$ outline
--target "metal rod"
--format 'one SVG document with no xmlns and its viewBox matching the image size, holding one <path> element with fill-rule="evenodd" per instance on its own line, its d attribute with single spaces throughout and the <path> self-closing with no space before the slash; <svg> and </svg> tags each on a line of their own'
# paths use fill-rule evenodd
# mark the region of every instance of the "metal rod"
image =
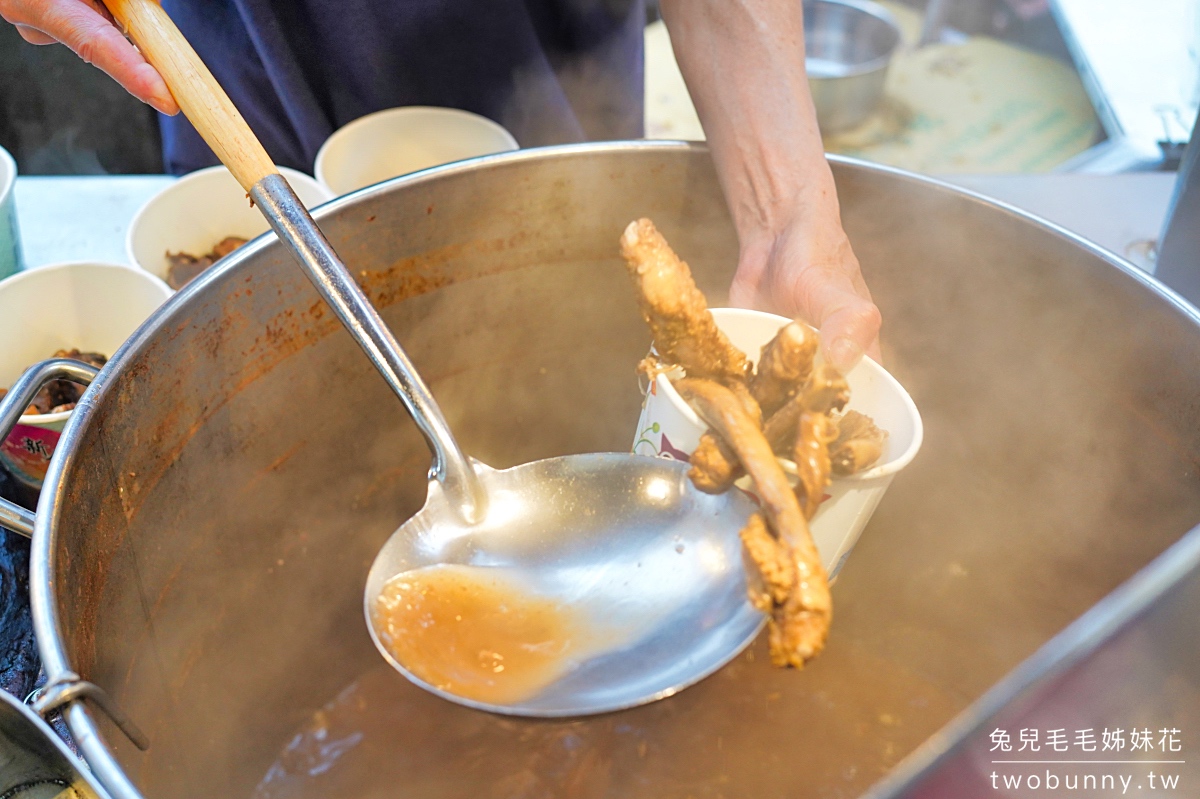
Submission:
<svg viewBox="0 0 1200 799">
<path fill-rule="evenodd" d="M 52 711 L 70 703 L 84 699 L 95 702 L 101 709 L 139 750 L 146 751 L 150 745 L 148 738 L 133 721 L 100 686 L 84 680 L 73 672 L 66 672 L 45 685 L 41 690 L 40 696 L 32 703 L 32 709 L 40 716 L 44 717 Z"/>
<path fill-rule="evenodd" d="M 450 501 L 469 524 L 482 519 L 486 511 L 486 496 L 470 462 L 457 443 L 437 403 L 405 353 L 284 178 L 276 173 L 260 180 L 249 193 L 282 241 L 289 247 L 310 280 L 412 415 L 434 455 L 432 471 Z"/>
<path fill-rule="evenodd" d="M 25 410 L 33 401 L 43 386 L 53 380 L 64 379 L 87 385 L 91 383 L 98 371 L 95 367 L 70 359 L 52 359 L 36 364 L 25 371 L 0 402 L 0 442 L 6 440 L 18 423 Z M 33 537 L 35 514 L 7 500 L 0 499 L 0 526 L 27 537 Z"/>
<path fill-rule="evenodd" d="M 950 5 L 949 0 L 928 0 L 923 19 L 922 27 L 916 47 L 923 47 L 936 42 L 940 40 L 941 34 Z"/>
</svg>

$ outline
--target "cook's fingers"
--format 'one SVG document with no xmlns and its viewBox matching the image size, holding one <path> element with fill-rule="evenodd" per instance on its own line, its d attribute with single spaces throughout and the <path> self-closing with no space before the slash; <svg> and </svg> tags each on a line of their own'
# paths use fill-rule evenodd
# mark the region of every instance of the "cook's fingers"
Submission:
<svg viewBox="0 0 1200 799">
<path fill-rule="evenodd" d="M 19 27 L 24 38 L 34 43 L 46 43 L 37 34 L 63 43 L 85 61 L 95 65 L 116 80 L 133 95 L 163 113 L 173 114 L 178 112 L 178 106 L 162 78 L 106 16 L 84 0 L 54 0 L 50 2 L 34 2 L 30 0 L 8 0 L 0 6 L 3 17 Z"/>
<path fill-rule="evenodd" d="M 879 309 L 872 302 L 856 297 L 826 318 L 821 328 L 826 360 L 844 373 L 854 367 L 865 353 L 880 363 L 879 333 L 881 322 Z"/>
<path fill-rule="evenodd" d="M 729 306 L 737 308 L 753 308 L 758 300 L 758 293 L 756 285 L 746 278 L 736 274 L 729 289 Z"/>
<path fill-rule="evenodd" d="M 16 28 L 19 33 L 27 42 L 37 45 L 46 45 L 56 43 L 56 39 L 26 25 L 15 25 Z"/>
<path fill-rule="evenodd" d="M 844 372 L 855 366 L 865 352 L 879 360 L 878 336 L 882 321 L 879 309 L 871 300 L 858 292 L 852 279 L 842 271 L 811 266 L 802 272 L 796 286 L 798 302 L 820 330 L 823 350 L 827 361 Z"/>
</svg>

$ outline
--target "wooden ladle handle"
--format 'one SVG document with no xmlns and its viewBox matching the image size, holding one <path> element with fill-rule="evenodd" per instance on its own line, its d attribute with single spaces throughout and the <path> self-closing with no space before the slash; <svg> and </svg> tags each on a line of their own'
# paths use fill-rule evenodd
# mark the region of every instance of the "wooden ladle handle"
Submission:
<svg viewBox="0 0 1200 799">
<path fill-rule="evenodd" d="M 278 171 L 268 154 L 232 102 L 203 62 L 156 0 L 104 0 L 105 5 L 149 62 L 158 70 L 187 118 L 247 192 L 263 178 Z"/>
</svg>

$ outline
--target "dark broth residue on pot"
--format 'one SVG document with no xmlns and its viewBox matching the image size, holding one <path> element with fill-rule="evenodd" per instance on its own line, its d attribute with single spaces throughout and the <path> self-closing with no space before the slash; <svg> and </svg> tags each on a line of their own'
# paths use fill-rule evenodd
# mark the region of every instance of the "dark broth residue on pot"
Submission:
<svg viewBox="0 0 1200 799">
<path fill-rule="evenodd" d="M 833 652 L 822 667 L 832 675 L 815 691 L 805 674 L 771 668 L 762 642 L 720 672 L 671 698 L 635 709 L 581 719 L 521 719 L 467 709 L 422 690 L 380 660 L 280 743 L 280 751 L 252 794 L 253 799 L 391 799 L 395 797 L 502 799 L 636 799 L 807 796 L 817 794 L 816 786 L 838 787 L 821 795 L 848 797 L 860 794 L 968 702 L 968 697 L 948 697 L 929 681 L 871 656 L 842 660 Z M 868 734 L 879 741 L 878 759 L 864 759 L 859 773 L 846 774 L 846 752 Z M 804 763 L 804 790 L 797 787 L 797 760 Z M 837 700 L 850 691 L 860 697 L 852 705 Z M 889 682 L 877 680 L 886 671 Z"/>
</svg>

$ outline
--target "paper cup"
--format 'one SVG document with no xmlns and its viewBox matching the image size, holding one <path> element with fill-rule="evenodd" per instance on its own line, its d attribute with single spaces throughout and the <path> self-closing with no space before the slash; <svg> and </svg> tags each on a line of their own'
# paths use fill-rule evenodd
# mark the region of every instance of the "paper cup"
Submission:
<svg viewBox="0 0 1200 799">
<path fill-rule="evenodd" d="M 127 233 L 126 250 L 129 262 L 166 281 L 169 265 L 166 254 L 183 252 L 198 256 L 208 253 L 224 238 L 232 236 L 250 240 L 268 231 L 270 226 L 259 210 L 251 206 L 245 191 L 224 166 L 216 166 L 189 173 L 149 199 L 136 213 Z M 334 195 L 310 176 L 292 169 L 279 169 L 307 208 L 313 208 L 331 199 Z"/>
<path fill-rule="evenodd" d="M 15 200 L 15 185 L 17 174 L 17 163 L 4 148 L 0 147 L 0 280 L 22 270 L 23 266 L 23 259 L 17 223 Z"/>
<path fill-rule="evenodd" d="M 900 384 L 877 363 L 865 357 L 846 377 L 851 390 L 848 408 L 869 415 L 888 436 L 884 452 L 875 466 L 850 477 L 835 477 L 809 527 L 824 565 L 831 578 L 839 572 L 894 476 L 914 459 L 923 439 L 923 425 L 915 404 Z M 632 452 L 687 461 L 708 428 L 672 387 L 669 375 L 660 375 L 648 384 Z M 744 309 L 712 309 L 715 322 L 735 345 L 756 363 L 762 347 L 791 319 Z M 795 475 L 795 464 L 780 458 L 786 472 Z M 753 491 L 746 477 L 738 484 Z"/>
<path fill-rule="evenodd" d="M 133 267 L 92 263 L 70 263 L 30 269 L 0 282 L 0 358 L 0 387 L 9 388 L 29 366 L 50 358 L 56 350 L 73 348 L 112 356 L 122 343 L 172 294 L 168 286 L 159 279 Z M 61 431 L 72 413 L 68 411 L 54 414 L 22 416 L 10 436 L 0 444 L 0 466 L 21 483 L 33 489 L 40 488 Z"/>
<path fill-rule="evenodd" d="M 338 196 L 397 176 L 464 159 L 519 149 L 519 145 L 509 132 L 497 123 L 485 117 L 461 109 L 414 106 L 380 111 L 357 119 L 340 128 L 322 145 L 316 157 L 314 170 L 317 180 Z"/>
</svg>

